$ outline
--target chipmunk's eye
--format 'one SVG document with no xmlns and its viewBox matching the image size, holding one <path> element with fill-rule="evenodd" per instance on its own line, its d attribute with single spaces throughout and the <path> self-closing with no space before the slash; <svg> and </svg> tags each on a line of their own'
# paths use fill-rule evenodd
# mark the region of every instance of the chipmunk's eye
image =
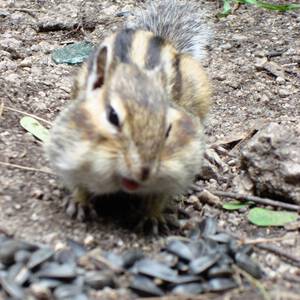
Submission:
<svg viewBox="0 0 300 300">
<path fill-rule="evenodd" d="M 170 124 L 166 132 L 165 136 L 167 139 L 169 135 L 172 127 L 172 124 Z"/>
<path fill-rule="evenodd" d="M 110 123 L 117 127 L 121 126 L 120 125 L 118 116 L 116 112 L 111 105 L 110 107 L 109 105 L 108 110 L 108 119 Z"/>
</svg>

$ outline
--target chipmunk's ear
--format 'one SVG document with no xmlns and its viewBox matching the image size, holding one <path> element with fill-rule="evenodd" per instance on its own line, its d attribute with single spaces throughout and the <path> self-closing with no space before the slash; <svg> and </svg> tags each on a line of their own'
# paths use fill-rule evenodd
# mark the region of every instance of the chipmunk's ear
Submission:
<svg viewBox="0 0 300 300">
<path fill-rule="evenodd" d="M 96 74 L 96 79 L 93 86 L 94 89 L 101 87 L 103 84 L 105 79 L 105 75 L 107 62 L 107 55 L 108 51 L 106 46 L 105 46 L 100 49 L 98 54 L 96 58 L 96 69 L 97 67 Z"/>
<path fill-rule="evenodd" d="M 90 60 L 88 66 L 87 88 L 87 90 L 91 91 L 102 87 L 106 79 L 108 51 L 108 50 L 107 46 L 103 46 L 95 51 Z"/>
</svg>

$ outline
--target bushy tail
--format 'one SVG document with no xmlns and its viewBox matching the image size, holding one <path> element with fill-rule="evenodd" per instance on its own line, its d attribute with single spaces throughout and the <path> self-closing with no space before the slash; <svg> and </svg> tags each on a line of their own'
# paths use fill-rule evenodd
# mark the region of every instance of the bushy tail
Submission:
<svg viewBox="0 0 300 300">
<path fill-rule="evenodd" d="M 139 9 L 134 13 L 135 19 L 127 23 L 125 27 L 136 29 L 140 29 L 149 31 L 168 40 L 173 43 L 178 51 L 184 53 L 188 53 L 200 61 L 204 57 L 206 53 L 205 49 L 209 42 L 212 35 L 211 30 L 204 20 L 204 11 L 198 6 L 200 5 L 192 0 L 178 1 L 180 0 L 149 0 L 145 10 Z"/>
</svg>

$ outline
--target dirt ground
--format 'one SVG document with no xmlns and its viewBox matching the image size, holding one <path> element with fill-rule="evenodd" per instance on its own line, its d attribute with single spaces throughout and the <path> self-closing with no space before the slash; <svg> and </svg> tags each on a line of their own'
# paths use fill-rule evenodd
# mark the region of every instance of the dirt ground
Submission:
<svg viewBox="0 0 300 300">
<path fill-rule="evenodd" d="M 51 51 L 71 42 L 86 40 L 95 43 L 117 27 L 123 20 L 115 14 L 132 9 L 139 1 L 128 0 L 124 1 L 38 0 L 0 0 L 0 103 L 5 104 L 0 116 L 0 162 L 14 164 L 34 168 L 40 171 L 30 171 L 4 165 L 0 165 L 0 228 L 16 236 L 27 240 L 47 243 L 56 246 L 70 237 L 78 241 L 85 241 L 106 249 L 121 250 L 125 248 L 137 247 L 149 252 L 158 248 L 164 241 L 164 237 L 152 239 L 142 237 L 120 225 L 113 213 L 111 218 L 101 217 L 97 221 L 82 223 L 69 219 L 63 210 L 62 199 L 66 196 L 56 177 L 45 173 L 50 170 L 44 157 L 42 145 L 19 125 L 21 114 L 10 109 L 15 109 L 36 115 L 49 121 L 53 120 L 68 101 L 73 77 L 78 67 L 61 64 L 57 65 L 51 59 Z M 215 16 L 220 9 L 217 1 L 202 2 L 208 11 L 208 18 L 212 24 L 215 34 L 204 64 L 210 76 L 214 90 L 213 105 L 206 128 L 208 144 L 228 136 L 248 131 L 252 128 L 266 122 L 274 121 L 290 127 L 299 126 L 300 113 L 300 12 L 279 13 L 264 10 L 242 5 L 234 14 L 219 20 Z M 300 253 L 299 230 L 287 232 L 283 229 L 262 229 L 249 224 L 246 218 L 246 212 L 229 212 L 206 205 L 201 205 L 201 212 L 188 202 L 184 206 L 191 214 L 192 218 L 181 222 L 186 226 L 190 225 L 202 215 L 214 215 L 219 221 L 219 225 L 244 237 L 253 238 L 263 237 L 267 238 L 287 236 L 284 240 L 275 244 L 294 254 Z M 300 299 L 300 290 L 299 286 L 300 270 L 273 254 L 259 250 L 254 255 L 268 275 L 264 283 L 274 299 Z M 283 77 L 271 73 L 260 67 L 261 61 L 266 58 L 284 69 Z M 219 189 L 230 188 L 232 182 L 227 182 L 220 186 L 213 180 L 206 183 Z M 246 289 L 245 293 L 253 299 L 260 299 L 260 292 Z"/>
</svg>

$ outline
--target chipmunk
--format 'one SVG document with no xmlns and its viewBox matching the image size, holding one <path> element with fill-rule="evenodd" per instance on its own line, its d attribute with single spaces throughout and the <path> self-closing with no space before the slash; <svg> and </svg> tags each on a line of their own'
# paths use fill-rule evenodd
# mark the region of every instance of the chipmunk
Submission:
<svg viewBox="0 0 300 300">
<path fill-rule="evenodd" d="M 86 63 L 82 65 L 72 91 L 72 101 L 58 116 L 50 132 L 50 138 L 46 148 L 47 155 L 53 168 L 74 195 L 67 208 L 69 214 L 82 218 L 86 207 L 90 206 L 90 195 L 112 195 L 121 191 L 139 198 L 144 208 L 142 223 L 150 222 L 156 232 L 159 225 L 166 225 L 166 220 L 163 213 L 173 197 L 186 191 L 200 170 L 204 148 L 203 122 L 210 106 L 211 89 L 208 78 L 200 63 L 210 36 L 210 31 L 202 19 L 202 13 L 196 2 L 188 1 L 184 2 L 163 0 L 149 2 L 145 10 L 138 10 L 133 21 L 127 22 L 122 29 L 105 38 Z"/>
</svg>

